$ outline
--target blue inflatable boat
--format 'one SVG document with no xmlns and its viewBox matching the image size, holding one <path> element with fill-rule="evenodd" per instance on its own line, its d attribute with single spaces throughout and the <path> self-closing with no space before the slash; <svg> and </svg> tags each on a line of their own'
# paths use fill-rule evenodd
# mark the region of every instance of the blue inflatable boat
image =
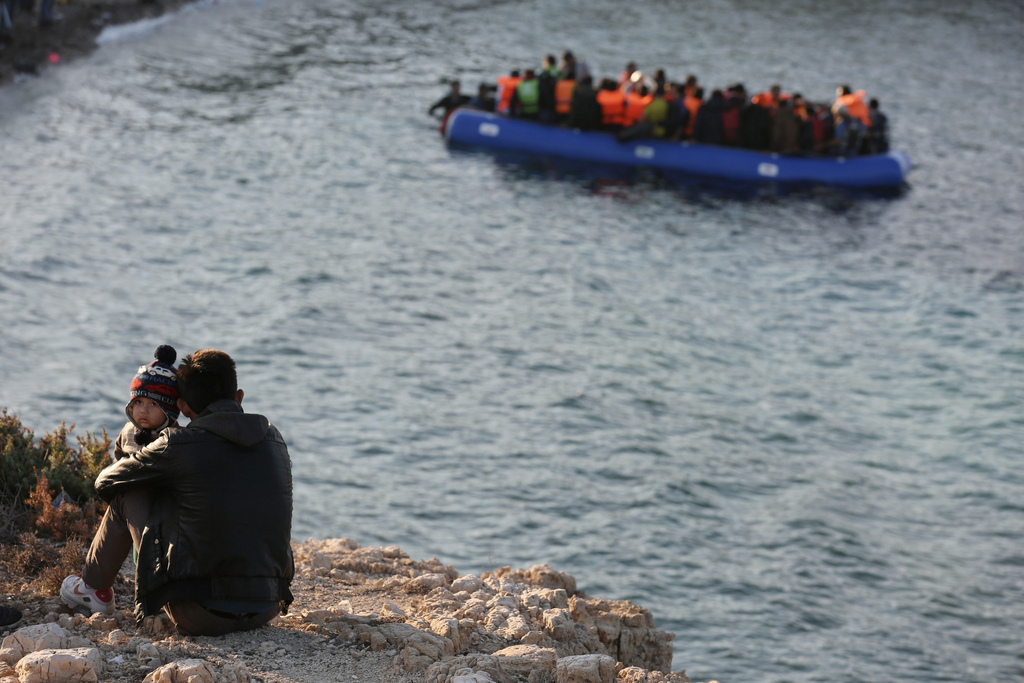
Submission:
<svg viewBox="0 0 1024 683">
<path fill-rule="evenodd" d="M 585 132 L 500 116 L 486 112 L 468 109 L 456 109 L 449 117 L 443 130 L 448 144 L 546 156 L 599 164 L 655 169 L 659 171 L 740 183 L 767 183 L 797 186 L 823 185 L 863 190 L 899 188 L 911 166 L 909 155 L 899 150 L 882 154 L 852 157 L 812 157 L 788 156 L 727 147 L 646 139 L 622 143 L 607 132 Z"/>
</svg>

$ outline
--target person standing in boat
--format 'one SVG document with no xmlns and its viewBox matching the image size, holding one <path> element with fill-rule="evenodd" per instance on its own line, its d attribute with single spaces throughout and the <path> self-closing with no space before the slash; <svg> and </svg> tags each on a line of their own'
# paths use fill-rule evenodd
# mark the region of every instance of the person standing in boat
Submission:
<svg viewBox="0 0 1024 683">
<path fill-rule="evenodd" d="M 595 96 L 602 110 L 602 129 L 606 131 L 617 132 L 622 129 L 625 116 L 626 99 L 625 94 L 611 78 L 605 78 L 601 83 L 601 88 Z"/>
<path fill-rule="evenodd" d="M 889 148 L 888 135 L 888 118 L 880 109 L 878 99 L 872 98 L 869 102 L 869 112 L 870 124 L 868 134 L 868 152 L 874 154 L 879 154 L 888 152 Z"/>
<path fill-rule="evenodd" d="M 738 146 L 740 138 L 740 127 L 742 110 L 747 104 L 744 86 L 738 83 L 729 87 L 725 92 L 722 116 L 723 137 L 722 144 L 729 146 Z"/>
<path fill-rule="evenodd" d="M 704 91 L 702 87 L 695 85 L 691 91 L 688 76 L 687 83 L 684 87 L 685 95 L 683 99 L 683 105 L 686 109 L 688 114 L 686 128 L 684 132 L 684 139 L 689 139 L 693 138 L 697 115 L 703 103 Z"/>
<path fill-rule="evenodd" d="M 830 143 L 831 153 L 836 156 L 855 156 L 860 149 L 864 128 L 858 117 L 850 115 L 846 107 L 841 107 L 833 114 L 834 128 L 834 135 Z"/>
<path fill-rule="evenodd" d="M 602 126 L 603 110 L 597 98 L 597 94 L 593 87 L 593 83 L 591 75 L 586 75 L 580 81 L 574 90 L 572 97 L 568 122 L 568 127 L 585 131 L 597 130 Z"/>
<path fill-rule="evenodd" d="M 509 115 L 513 117 L 533 120 L 537 120 L 540 110 L 540 93 L 539 82 L 533 69 L 526 69 L 525 74 L 514 90 L 510 102 Z"/>
<path fill-rule="evenodd" d="M 557 66 L 555 56 L 548 54 L 544 59 L 540 74 L 538 75 L 539 95 L 539 111 L 538 120 L 549 123 L 554 122 L 556 117 L 556 86 L 560 76 L 560 71 Z"/>
<path fill-rule="evenodd" d="M 679 142 L 685 138 L 687 129 L 689 125 L 690 115 L 689 111 L 685 105 L 686 93 L 685 84 L 674 84 L 675 96 L 669 103 L 668 118 L 666 125 L 669 138 L 674 142 Z"/>
<path fill-rule="evenodd" d="M 624 69 L 620 74 L 617 84 L 617 88 L 625 88 L 630 82 L 631 76 L 639 69 L 634 61 L 629 61 L 626 65 Z"/>
<path fill-rule="evenodd" d="M 791 99 L 780 99 L 777 103 L 775 113 L 772 117 L 770 132 L 770 149 L 781 154 L 792 154 L 799 151 L 800 133 L 800 122 L 792 107 Z"/>
<path fill-rule="evenodd" d="M 762 105 L 751 101 L 750 105 L 743 108 L 740 115 L 740 145 L 745 148 L 762 151 L 768 150 L 770 143 L 770 135 L 771 115 L 769 109 Z"/>
<path fill-rule="evenodd" d="M 866 92 L 863 90 L 859 90 L 852 92 L 849 85 L 842 85 L 837 88 L 836 95 L 836 99 L 832 106 L 832 114 L 837 115 L 840 108 L 845 108 L 847 117 L 851 117 L 856 118 L 865 128 L 871 125 L 870 117 L 867 105 L 865 101 Z"/>
<path fill-rule="evenodd" d="M 517 86 L 522 79 L 519 69 L 514 69 L 507 75 L 498 77 L 497 82 L 497 99 L 496 110 L 498 114 L 505 115 L 509 115 L 511 100 Z"/>
<path fill-rule="evenodd" d="M 479 83 L 477 95 L 470 100 L 466 105 L 467 107 L 483 111 L 494 112 L 496 107 L 495 97 L 494 96 L 495 86 L 485 83 Z"/>
<path fill-rule="evenodd" d="M 579 81 L 584 75 L 591 75 L 589 68 L 585 62 L 578 61 L 570 50 L 565 50 L 562 55 L 561 78 L 563 80 Z"/>
<path fill-rule="evenodd" d="M 725 104 L 723 93 L 720 89 L 714 89 L 708 101 L 703 103 L 697 111 L 693 131 L 693 137 L 696 142 L 704 144 L 721 145 L 723 141 L 724 130 L 723 125 L 723 115 Z"/>
</svg>

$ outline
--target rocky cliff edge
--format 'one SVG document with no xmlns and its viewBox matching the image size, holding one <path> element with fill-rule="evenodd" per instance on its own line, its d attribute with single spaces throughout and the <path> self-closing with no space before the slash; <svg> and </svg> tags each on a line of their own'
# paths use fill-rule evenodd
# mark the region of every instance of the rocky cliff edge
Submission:
<svg viewBox="0 0 1024 683">
<path fill-rule="evenodd" d="M 71 612 L 56 598 L 26 591 L 3 602 L 23 611 L 24 621 L 8 629 L 0 647 L 0 683 L 84 682 L 143 683 L 351 682 L 398 683 L 689 683 L 685 672 L 670 673 L 673 634 L 657 629 L 648 610 L 628 602 L 588 597 L 577 589 L 574 577 L 544 565 L 513 571 L 508 566 L 477 576 L 463 574 L 436 559 L 415 562 L 397 547 L 364 547 L 346 538 L 295 544 L 296 576 L 292 589 L 296 599 L 289 612 L 259 630 L 218 637 L 186 637 L 175 634 L 167 617 L 150 617 L 138 625 L 131 614 L 134 568 L 127 565 L 115 588 L 117 610 L 113 616 L 95 615 L 89 618 Z"/>
</svg>

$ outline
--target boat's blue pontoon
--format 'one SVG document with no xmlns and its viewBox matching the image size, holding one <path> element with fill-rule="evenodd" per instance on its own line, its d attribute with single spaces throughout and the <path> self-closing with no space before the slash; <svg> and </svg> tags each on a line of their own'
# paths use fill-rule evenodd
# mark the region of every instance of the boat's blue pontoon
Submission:
<svg viewBox="0 0 1024 683">
<path fill-rule="evenodd" d="M 458 109 L 449 116 L 444 135 L 450 144 L 504 150 L 604 164 L 651 168 L 666 172 L 745 183 L 769 182 L 784 185 L 822 185 L 861 189 L 888 189 L 900 187 L 910 168 L 909 156 L 901 151 L 847 158 L 788 156 L 727 147 L 646 139 L 620 143 L 613 134 L 602 132 L 584 132 L 517 119 L 512 119 L 472 109 Z"/>
</svg>

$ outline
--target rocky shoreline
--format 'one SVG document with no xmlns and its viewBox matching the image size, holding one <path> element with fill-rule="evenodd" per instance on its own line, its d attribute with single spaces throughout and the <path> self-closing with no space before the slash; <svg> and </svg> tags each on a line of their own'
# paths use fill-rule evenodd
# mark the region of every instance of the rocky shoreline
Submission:
<svg viewBox="0 0 1024 683">
<path fill-rule="evenodd" d="M 690 683 L 684 672 L 670 673 L 673 634 L 656 628 L 650 611 L 629 602 L 592 598 L 577 590 L 574 577 L 541 564 L 526 570 L 497 569 L 479 576 L 465 575 L 438 560 L 414 561 L 397 547 L 362 547 L 347 538 L 294 544 L 296 575 L 292 588 L 296 599 L 289 612 L 259 630 L 220 637 L 184 637 L 174 633 L 167 617 L 149 617 L 138 625 L 131 614 L 134 568 L 127 564 L 115 587 L 117 610 L 113 616 L 93 615 L 90 619 L 70 611 L 58 599 L 26 589 L 4 602 L 23 611 L 23 621 L 7 629 L 0 650 L 0 683 L 37 683 L 75 680 L 119 683 L 241 683 L 260 680 L 269 683 L 343 681 L 385 683 Z M 8 586 L 17 584 L 18 577 L 4 576 Z"/>
<path fill-rule="evenodd" d="M 0 40 L 0 85 L 6 85 L 21 77 L 40 74 L 44 69 L 58 67 L 62 63 L 92 53 L 96 48 L 96 39 L 106 26 L 125 24 L 159 16 L 187 4 L 192 0 L 68 0 L 54 3 L 54 20 L 49 26 L 39 26 L 37 12 L 19 10 L 14 18 L 14 28 L 9 38 Z"/>
</svg>

